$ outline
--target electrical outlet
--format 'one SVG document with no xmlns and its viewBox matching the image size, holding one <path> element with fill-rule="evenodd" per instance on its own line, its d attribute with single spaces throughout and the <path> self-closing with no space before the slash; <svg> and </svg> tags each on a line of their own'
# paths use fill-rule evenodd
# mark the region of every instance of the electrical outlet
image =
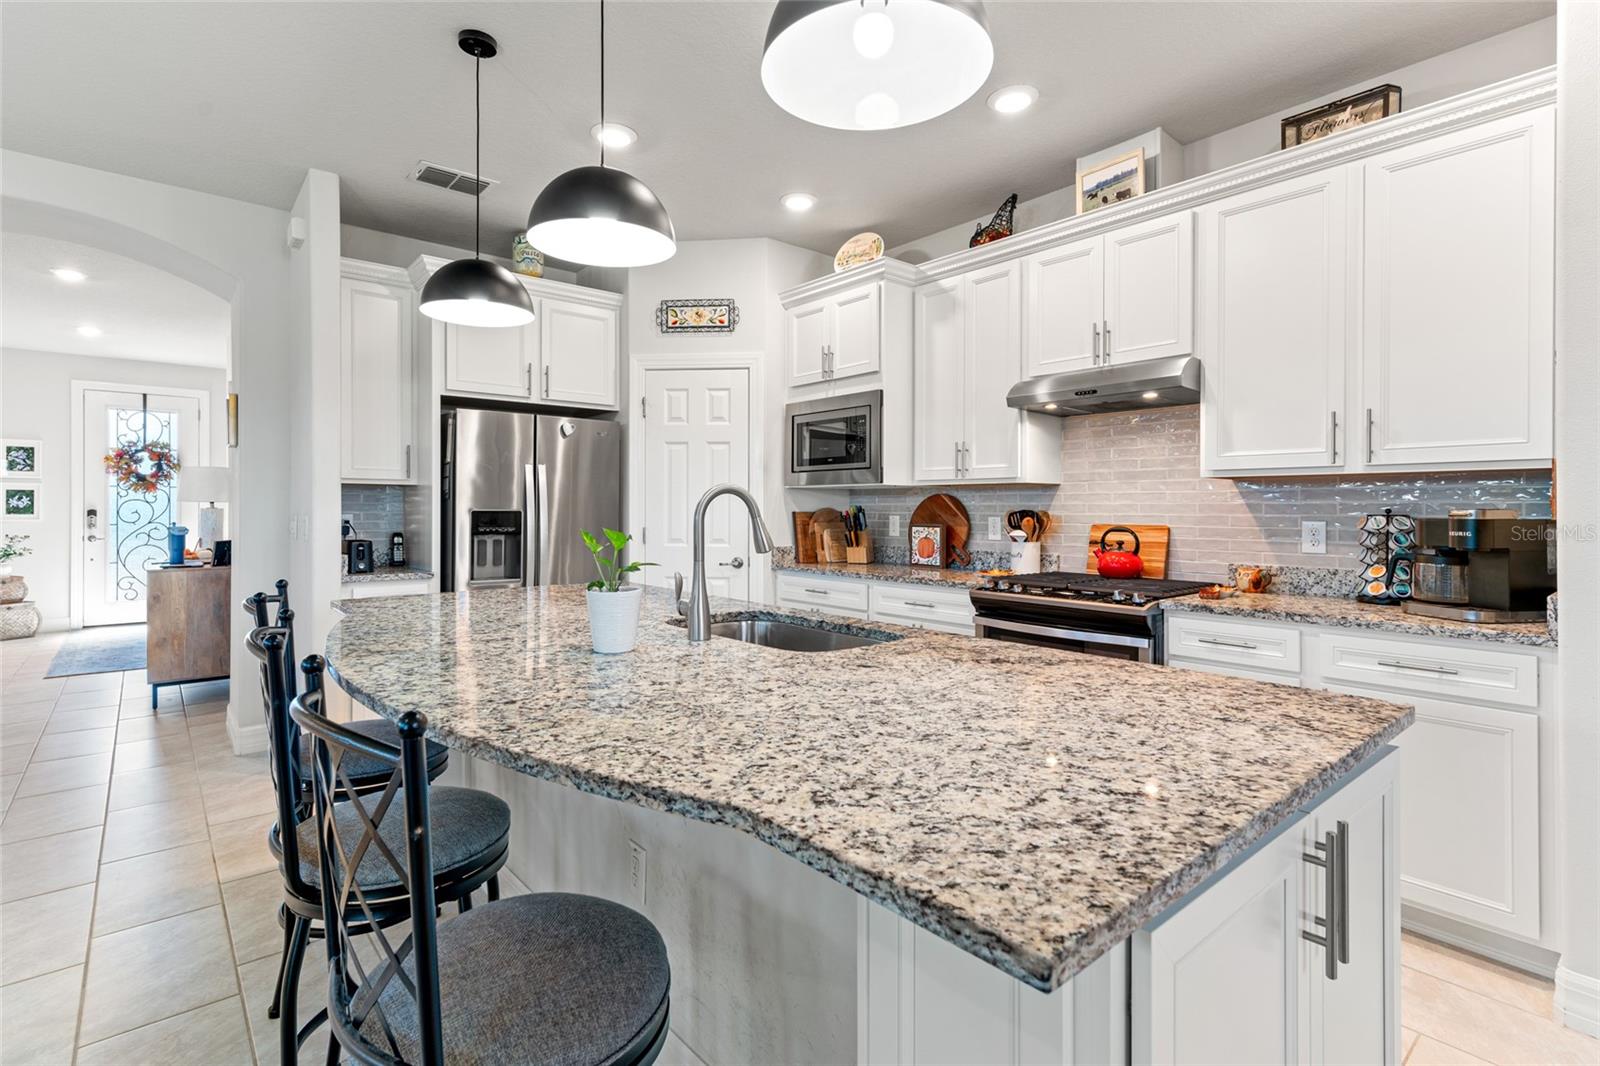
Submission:
<svg viewBox="0 0 1600 1066">
<path fill-rule="evenodd" d="M 988 539 L 992 541 L 997 541 L 1002 540 L 1004 536 L 1001 518 L 998 516 L 992 516 L 988 518 Z"/>
<path fill-rule="evenodd" d="M 901 535 L 901 517 L 897 514 L 890 514 L 888 525 L 889 536 L 893 537 L 897 537 Z"/>
<path fill-rule="evenodd" d="M 647 851 L 637 841 L 629 840 L 630 856 L 630 875 L 633 897 L 636 905 L 642 906 L 646 903 L 647 867 Z"/>
<path fill-rule="evenodd" d="M 1327 554 L 1326 521 L 1301 521 L 1301 551 L 1305 554 Z"/>
</svg>

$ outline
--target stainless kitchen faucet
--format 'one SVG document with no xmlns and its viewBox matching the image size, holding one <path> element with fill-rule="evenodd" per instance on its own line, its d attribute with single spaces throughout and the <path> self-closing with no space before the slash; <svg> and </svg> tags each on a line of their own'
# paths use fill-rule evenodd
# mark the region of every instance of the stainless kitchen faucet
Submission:
<svg viewBox="0 0 1600 1066">
<path fill-rule="evenodd" d="M 686 614 L 689 641 L 704 641 L 710 638 L 710 614 L 708 596 L 706 589 L 704 553 L 705 537 L 704 523 L 706 511 L 713 500 L 722 495 L 734 495 L 744 503 L 750 515 L 754 540 L 754 551 L 768 554 L 772 548 L 771 538 L 755 500 L 747 491 L 733 484 L 721 484 L 709 488 L 696 505 L 693 520 L 693 567 L 690 594 L 686 611 L 681 600 L 682 574 L 676 575 L 675 592 L 679 611 Z M 732 566 L 743 566 L 743 559 L 735 559 Z"/>
</svg>

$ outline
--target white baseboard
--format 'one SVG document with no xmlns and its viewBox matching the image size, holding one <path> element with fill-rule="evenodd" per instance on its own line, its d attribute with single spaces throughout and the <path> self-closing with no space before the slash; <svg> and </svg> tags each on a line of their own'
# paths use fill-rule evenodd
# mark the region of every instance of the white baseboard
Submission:
<svg viewBox="0 0 1600 1066">
<path fill-rule="evenodd" d="M 227 732 L 235 755 L 250 754 L 267 751 L 269 744 L 265 722 L 258 722 L 252 725 L 244 726 L 237 725 L 234 705 L 230 700 L 225 716 Z"/>
<path fill-rule="evenodd" d="M 1575 972 L 1558 965 L 1555 976 L 1555 1004 L 1559 1019 L 1568 1027 L 1591 1036 L 1600 1037 L 1600 979 Z"/>
<path fill-rule="evenodd" d="M 1545 948 L 1410 906 L 1403 906 L 1402 911 L 1402 927 L 1406 930 L 1549 980 L 1556 976 L 1558 955 Z"/>
</svg>

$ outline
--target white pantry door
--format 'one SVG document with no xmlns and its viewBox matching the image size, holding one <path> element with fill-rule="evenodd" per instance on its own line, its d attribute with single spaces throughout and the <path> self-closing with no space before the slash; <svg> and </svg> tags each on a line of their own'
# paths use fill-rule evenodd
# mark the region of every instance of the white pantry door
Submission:
<svg viewBox="0 0 1600 1066">
<path fill-rule="evenodd" d="M 645 572 L 646 582 L 671 587 L 674 572 L 682 572 L 687 586 L 693 570 L 692 541 L 693 511 L 701 495 L 713 485 L 729 482 L 749 490 L 751 484 L 749 374 L 744 368 L 725 369 L 651 369 L 644 374 L 644 419 L 638 424 L 643 435 L 644 527 L 643 557 L 656 565 Z M 743 504 L 728 496 L 715 501 L 706 515 L 705 555 L 708 591 L 713 595 L 750 599 L 750 522 Z"/>
<path fill-rule="evenodd" d="M 122 489 L 105 469 L 104 456 L 116 446 L 164 442 L 175 449 L 180 465 L 206 465 L 208 448 L 201 424 L 201 402 L 196 396 L 89 389 L 83 392 L 83 513 L 82 520 L 83 581 L 80 592 L 84 626 L 144 623 L 147 596 L 146 568 L 167 560 L 169 526 L 180 521 L 176 480 L 150 494 Z"/>
</svg>

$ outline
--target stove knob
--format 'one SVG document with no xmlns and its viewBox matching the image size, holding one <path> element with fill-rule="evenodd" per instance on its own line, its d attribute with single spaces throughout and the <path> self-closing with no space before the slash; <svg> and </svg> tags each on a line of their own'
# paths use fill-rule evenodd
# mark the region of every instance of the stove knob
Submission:
<svg viewBox="0 0 1600 1066">
<path fill-rule="evenodd" d="M 1121 588 L 1114 590 L 1110 598 L 1112 602 L 1120 603 L 1125 601 L 1127 598 Z"/>
<path fill-rule="evenodd" d="M 1131 602 L 1135 605 L 1144 605 L 1146 600 L 1142 593 L 1136 592 L 1132 595 Z"/>
</svg>

